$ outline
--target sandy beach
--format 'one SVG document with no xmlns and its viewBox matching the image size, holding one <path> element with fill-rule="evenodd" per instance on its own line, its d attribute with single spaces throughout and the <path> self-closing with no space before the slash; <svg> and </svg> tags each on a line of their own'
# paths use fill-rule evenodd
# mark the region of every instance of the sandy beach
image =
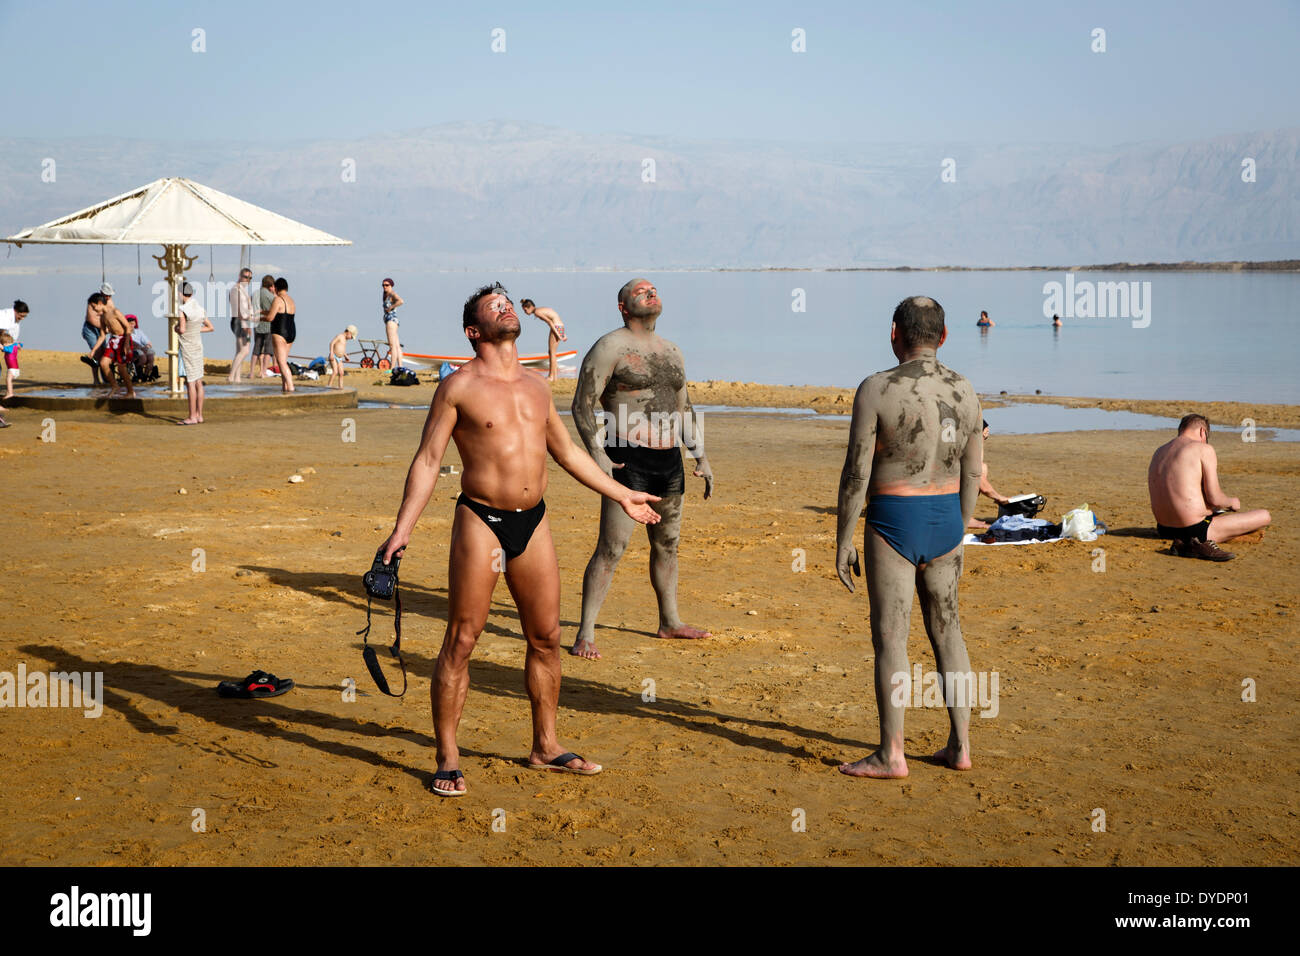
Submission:
<svg viewBox="0 0 1300 956">
<path fill-rule="evenodd" d="M 707 642 L 659 642 L 644 537 L 633 537 L 596 629 L 603 661 L 565 657 L 559 719 L 561 742 L 607 768 L 594 778 L 528 772 L 529 723 L 517 616 L 503 581 L 474 659 L 460 740 L 469 795 L 447 802 L 426 791 L 434 766 L 428 688 L 447 608 L 447 542 L 458 479 L 441 480 L 402 564 L 409 693 L 399 701 L 378 694 L 360 659 L 366 600 L 359 579 L 392 523 L 425 412 L 398 407 L 238 416 L 183 429 L 150 415 L 10 409 L 0 443 L 8 497 L 0 671 L 103 671 L 105 701 L 97 719 L 70 708 L 0 708 L 8 761 L 0 827 L 0 864 L 871 864 L 1296 865 L 1300 823 L 1294 808 L 1300 680 L 1291 664 L 1297 635 L 1300 445 L 1214 434 L 1225 491 L 1274 514 L 1268 531 L 1227 546 L 1239 556 L 1225 565 L 1174 558 L 1155 535 L 1146 497 L 1145 468 L 1161 432 L 1093 432 L 1000 437 L 986 449 L 992 480 L 1006 494 L 1033 490 L 1048 498 L 1047 518 L 1087 502 L 1112 530 L 1097 542 L 966 548 L 960 612 L 973 669 L 999 673 L 997 716 L 972 719 L 973 771 L 957 774 L 926 759 L 947 738 L 946 712 L 926 706 L 907 713 L 908 780 L 857 781 L 834 769 L 878 744 L 865 588 L 849 595 L 833 573 L 836 491 L 849 422 L 740 412 L 707 416 L 704 431 L 718 486 L 710 502 L 689 476 L 681 545 L 680 602 L 685 620 L 715 633 Z M 576 632 L 583 569 L 596 540 L 597 498 L 553 465 L 546 498 L 559 554 L 565 648 Z M 707 382 L 691 386 L 695 404 L 848 411 L 852 391 Z M 221 700 L 213 688 L 257 667 L 297 681 L 295 690 L 270 701 Z M 89 380 L 74 354 L 29 351 L 19 387 Z M 1216 422 L 1300 427 L 1300 406 L 1200 405 Z M 389 388 L 374 371 L 347 376 L 365 400 L 427 405 L 433 387 Z M 1175 416 L 1192 405 L 1077 398 L 1081 403 Z M 909 661 L 930 672 L 934 659 L 915 608 Z M 372 641 L 391 643 L 390 608 L 378 605 Z M 572 380 L 554 386 L 558 406 L 568 407 Z M 58 440 L 42 441 L 43 421 L 53 416 Z M 355 442 L 344 441 L 343 417 L 355 420 Z"/>
</svg>

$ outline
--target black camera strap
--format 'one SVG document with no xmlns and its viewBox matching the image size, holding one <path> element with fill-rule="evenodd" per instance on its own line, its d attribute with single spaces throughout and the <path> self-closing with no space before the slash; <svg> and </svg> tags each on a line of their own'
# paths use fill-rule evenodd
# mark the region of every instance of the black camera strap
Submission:
<svg viewBox="0 0 1300 956">
<path fill-rule="evenodd" d="M 363 636 L 363 659 L 372 678 L 382 693 L 394 697 L 403 697 L 407 689 L 407 676 L 404 661 L 400 654 L 402 605 L 400 595 L 400 586 L 395 578 L 394 585 L 395 615 L 394 620 L 395 641 L 389 649 L 391 655 L 397 659 L 401 667 L 403 682 L 403 688 L 401 694 L 395 694 L 390 690 L 389 685 L 378 662 L 375 648 L 368 643 L 368 636 L 371 626 L 371 595 L 367 593 L 367 624 L 357 634 Z"/>
</svg>

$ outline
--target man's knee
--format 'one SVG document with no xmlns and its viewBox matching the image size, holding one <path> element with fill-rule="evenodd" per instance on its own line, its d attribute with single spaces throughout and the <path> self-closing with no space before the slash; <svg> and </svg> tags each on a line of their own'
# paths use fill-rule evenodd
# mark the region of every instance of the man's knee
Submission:
<svg viewBox="0 0 1300 956">
<path fill-rule="evenodd" d="M 628 544 L 626 538 L 620 537 L 616 538 L 602 535 L 598 541 L 594 557 L 599 562 L 610 564 L 617 564 L 625 552 Z"/>
<path fill-rule="evenodd" d="M 676 559 L 678 552 L 679 538 L 676 534 L 670 535 L 657 535 L 652 533 L 650 541 L 651 557 L 653 561 L 672 560 Z"/>
<path fill-rule="evenodd" d="M 466 621 L 450 622 L 440 656 L 452 664 L 467 663 L 476 645 L 481 629 L 475 627 L 471 622 Z"/>
<path fill-rule="evenodd" d="M 537 651 L 548 653 L 558 652 L 561 639 L 561 629 L 557 620 L 554 625 L 530 632 L 525 635 L 530 647 Z"/>
</svg>

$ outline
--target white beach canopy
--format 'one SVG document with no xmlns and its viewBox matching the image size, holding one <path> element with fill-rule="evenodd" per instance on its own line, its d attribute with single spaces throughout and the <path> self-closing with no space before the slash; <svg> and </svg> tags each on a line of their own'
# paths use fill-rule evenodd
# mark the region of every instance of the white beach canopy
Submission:
<svg viewBox="0 0 1300 956">
<path fill-rule="evenodd" d="M 176 326 L 180 302 L 180 285 L 185 271 L 198 258 L 187 255 L 187 245 L 350 245 L 350 242 L 184 178 L 164 178 L 51 222 L 22 231 L 3 240 L 19 247 L 27 243 L 163 245 L 163 255 L 153 257 L 167 274 L 171 289 L 169 315 L 169 381 L 172 393 L 180 393 L 176 366 L 177 344 Z"/>
</svg>

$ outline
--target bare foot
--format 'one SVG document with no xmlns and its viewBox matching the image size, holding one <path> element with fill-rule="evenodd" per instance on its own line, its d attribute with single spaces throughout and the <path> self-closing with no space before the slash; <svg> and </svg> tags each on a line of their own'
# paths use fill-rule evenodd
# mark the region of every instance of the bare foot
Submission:
<svg viewBox="0 0 1300 956">
<path fill-rule="evenodd" d="M 973 528 L 979 530 L 987 530 L 990 526 L 981 520 L 976 518 L 972 518 L 968 525 L 969 528 Z"/>
<path fill-rule="evenodd" d="M 838 769 L 842 773 L 849 776 L 883 779 L 899 779 L 907 777 L 909 772 L 905 760 L 901 755 L 894 762 L 886 762 L 878 751 L 853 763 L 841 764 Z"/>
<path fill-rule="evenodd" d="M 934 759 L 943 763 L 952 769 L 961 771 L 970 770 L 972 766 L 969 749 L 949 745 L 934 754 Z"/>
<path fill-rule="evenodd" d="M 186 418 L 177 422 L 178 425 L 191 425 L 198 424 L 198 421 L 190 418 Z"/>
<path fill-rule="evenodd" d="M 571 655 L 591 660 L 600 660 L 601 656 L 593 639 L 576 640 L 570 651 Z"/>
<path fill-rule="evenodd" d="M 457 767 L 444 766 L 440 765 L 434 779 L 431 783 L 430 789 L 437 794 L 449 795 L 455 793 L 464 793 L 467 789 L 463 775 Z"/>
<path fill-rule="evenodd" d="M 692 640 L 712 637 L 712 633 L 682 624 L 672 628 L 660 628 L 657 633 L 657 637 L 663 639 L 687 639 Z"/>
</svg>

